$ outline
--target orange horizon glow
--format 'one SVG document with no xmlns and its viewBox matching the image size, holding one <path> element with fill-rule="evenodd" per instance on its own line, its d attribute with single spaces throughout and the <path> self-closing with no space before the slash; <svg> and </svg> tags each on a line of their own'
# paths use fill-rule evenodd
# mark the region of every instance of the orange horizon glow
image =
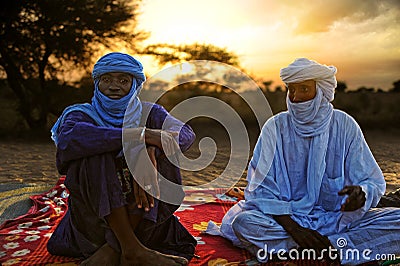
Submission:
<svg viewBox="0 0 400 266">
<path fill-rule="evenodd" d="M 350 90 L 363 86 L 379 88 L 386 90 L 391 88 L 393 82 L 400 79 L 400 26 L 394 22 L 400 20 L 400 5 L 392 1 L 344 0 L 319 0 L 311 2 L 306 0 L 294 1 L 250 0 L 246 1 L 236 0 L 203 1 L 189 0 L 144 0 L 138 24 L 140 28 L 151 33 L 145 44 L 167 43 L 176 44 L 205 43 L 223 47 L 239 56 L 240 64 L 247 72 L 260 79 L 273 81 L 272 87 L 281 85 L 279 70 L 292 62 L 295 58 L 306 57 L 328 65 L 335 65 L 338 69 L 337 79 L 345 82 Z M 161 69 L 152 59 L 142 57 L 146 73 L 152 75 Z"/>
</svg>

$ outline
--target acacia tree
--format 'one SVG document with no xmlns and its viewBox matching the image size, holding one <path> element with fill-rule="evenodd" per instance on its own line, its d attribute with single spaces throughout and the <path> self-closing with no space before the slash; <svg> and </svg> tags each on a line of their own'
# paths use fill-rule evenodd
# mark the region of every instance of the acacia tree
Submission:
<svg viewBox="0 0 400 266">
<path fill-rule="evenodd" d="M 8 84 L 19 100 L 19 110 L 31 129 L 45 128 L 47 117 L 50 112 L 57 113 L 49 103 L 51 92 L 47 82 L 53 79 L 67 66 L 80 67 L 87 67 L 98 50 L 105 47 L 114 48 L 116 43 L 123 44 L 129 51 L 134 51 L 137 43 L 147 37 L 147 34 L 136 30 L 136 22 L 139 0 L 20 0 L 16 1 L 1 1 L 0 8 L 0 65 L 7 78 Z M 39 80 L 37 85 L 33 80 Z"/>
<path fill-rule="evenodd" d="M 396 80 L 398 81 L 393 82 L 393 88 L 390 89 L 390 91 L 395 92 L 400 92 L 400 80 Z"/>
<path fill-rule="evenodd" d="M 180 45 L 168 44 L 155 44 L 145 47 L 140 53 L 154 56 L 159 65 L 165 65 L 169 63 L 177 63 L 194 60 L 205 60 L 214 61 L 227 64 L 239 68 L 239 57 L 234 53 L 229 51 L 225 48 L 220 47 L 210 44 L 193 43 L 191 44 L 184 44 Z M 196 90 L 202 93 L 206 92 L 208 93 L 218 91 L 221 93 L 228 93 L 232 90 L 215 84 L 210 84 L 206 82 L 195 81 L 185 84 L 181 84 L 177 90 L 188 90 L 186 89 Z M 188 80 L 190 76 L 194 76 L 199 77 L 204 76 L 213 71 L 212 67 L 208 69 L 196 69 L 194 73 L 179 77 L 176 79 Z M 222 77 L 225 79 L 234 79 L 234 75 L 231 75 Z"/>
<path fill-rule="evenodd" d="M 175 63 L 183 61 L 198 60 L 205 60 L 216 61 L 234 66 L 239 66 L 239 60 L 237 55 L 233 53 L 228 51 L 224 48 L 219 47 L 211 44 L 206 44 L 195 43 L 191 44 L 178 45 L 166 44 L 156 44 L 147 46 L 142 52 L 144 54 L 151 55 L 155 56 L 159 63 L 159 64 L 163 65 L 169 63 Z"/>
</svg>

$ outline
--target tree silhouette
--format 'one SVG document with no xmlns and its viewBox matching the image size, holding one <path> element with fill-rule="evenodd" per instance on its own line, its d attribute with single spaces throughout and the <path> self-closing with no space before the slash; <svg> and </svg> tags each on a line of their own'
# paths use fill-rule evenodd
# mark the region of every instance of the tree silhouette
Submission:
<svg viewBox="0 0 400 266">
<path fill-rule="evenodd" d="M 262 82 L 263 86 L 262 85 L 261 90 L 265 93 L 271 91 L 271 86 L 273 82 L 272 80 L 268 80 L 270 81 L 266 81 Z"/>
<path fill-rule="evenodd" d="M 337 86 L 335 90 L 338 92 L 345 92 L 346 88 L 347 88 L 347 84 L 343 81 L 337 81 Z"/>
<path fill-rule="evenodd" d="M 393 82 L 393 88 L 390 89 L 390 91 L 395 92 L 400 92 L 400 80 L 396 80 L 398 81 Z"/>
<path fill-rule="evenodd" d="M 360 86 L 362 87 L 359 87 L 356 91 L 356 92 L 367 93 L 373 92 L 376 90 L 372 87 Z"/>
<path fill-rule="evenodd" d="M 113 48 L 119 43 L 123 43 L 126 48 L 134 50 L 137 42 L 146 38 L 146 33 L 135 31 L 137 12 L 138 0 L 19 0 L 17 1 L 1 1 L 0 8 L 0 62 L 1 70 L 6 73 L 8 84 L 19 100 L 19 111 L 32 129 L 45 127 L 48 113 L 56 111 L 49 105 L 50 89 L 47 81 L 55 78 L 56 74 L 68 67 L 85 67 L 91 63 L 91 57 L 104 47 Z M 33 85 L 32 80 L 39 80 L 39 85 Z"/>
<path fill-rule="evenodd" d="M 229 52 L 226 48 L 222 48 L 211 44 L 206 44 L 195 43 L 191 44 L 176 45 L 170 44 L 156 44 L 145 47 L 140 53 L 154 56 L 159 65 L 164 65 L 168 63 L 176 63 L 194 60 L 204 60 L 215 61 L 233 66 L 239 68 L 239 60 L 237 55 L 232 52 Z M 205 93 L 208 95 L 218 95 L 228 93 L 232 93 L 230 89 L 220 85 L 207 82 L 194 81 L 180 85 L 173 91 L 190 91 L 195 92 L 198 94 Z M 181 75 L 175 78 L 178 83 L 181 83 L 188 80 L 197 80 L 209 74 L 214 74 L 220 72 L 211 65 L 206 68 L 193 64 L 194 68 L 191 72 L 184 75 Z M 240 82 L 243 77 L 235 72 L 227 72 L 221 77 L 214 76 L 216 82 L 218 80 L 221 82 Z"/>
<path fill-rule="evenodd" d="M 169 63 L 175 63 L 184 61 L 197 60 L 205 60 L 216 61 L 234 66 L 239 66 L 238 56 L 224 48 L 219 47 L 211 44 L 203 44 L 196 43 L 192 44 L 177 45 L 167 44 L 156 44 L 147 46 L 141 53 L 155 56 L 157 61 L 162 65 Z"/>
</svg>

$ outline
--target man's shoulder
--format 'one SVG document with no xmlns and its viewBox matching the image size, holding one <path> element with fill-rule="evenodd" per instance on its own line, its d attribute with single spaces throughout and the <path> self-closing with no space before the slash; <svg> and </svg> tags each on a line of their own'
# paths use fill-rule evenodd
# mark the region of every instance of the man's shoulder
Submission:
<svg viewBox="0 0 400 266">
<path fill-rule="evenodd" d="M 287 111 L 283 111 L 281 112 L 280 112 L 271 117 L 269 120 L 273 121 L 273 122 L 282 125 L 280 124 L 285 124 L 289 122 L 290 118 L 289 112 Z"/>
<path fill-rule="evenodd" d="M 140 102 L 142 103 L 143 108 L 150 108 L 150 109 L 156 106 L 161 106 L 155 103 L 144 101 Z"/>
<path fill-rule="evenodd" d="M 82 103 L 84 104 L 75 104 L 70 106 L 66 108 L 63 112 L 64 119 L 74 120 L 79 121 L 84 121 L 88 120 L 90 121 L 94 121 L 93 117 L 89 115 L 94 112 L 93 107 L 93 106 L 87 103 Z"/>
<path fill-rule="evenodd" d="M 345 138 L 352 139 L 358 135 L 362 135 L 362 132 L 360 127 L 356 120 L 350 115 L 345 112 L 341 110 L 334 109 L 333 120 L 332 127 L 332 131 L 335 127 L 337 130 L 337 132 L 342 132 L 343 136 L 347 136 Z"/>
<path fill-rule="evenodd" d="M 338 109 L 334 109 L 333 116 L 334 120 L 338 121 L 336 122 L 342 123 L 348 125 L 352 124 L 354 125 L 358 125 L 358 124 L 354 118 L 350 115 L 344 111 Z"/>
<path fill-rule="evenodd" d="M 334 115 L 338 117 L 346 119 L 351 118 L 351 116 L 344 111 L 339 109 L 335 109 L 337 108 L 333 109 Z"/>
<path fill-rule="evenodd" d="M 142 102 L 142 107 L 144 112 L 157 112 L 161 111 L 162 112 L 166 112 L 166 110 L 163 106 L 156 103 L 149 102 L 143 101 Z"/>
<path fill-rule="evenodd" d="M 278 129 L 282 129 L 287 127 L 289 122 L 290 118 L 287 111 L 283 111 L 281 112 L 276 114 L 267 119 L 268 120 L 264 123 L 262 131 L 268 131 L 272 130 L 275 131 Z"/>
<path fill-rule="evenodd" d="M 280 112 L 272 116 L 269 120 L 271 120 L 271 119 L 275 121 L 275 122 L 277 121 L 286 120 L 289 118 L 289 114 L 288 111 L 283 111 L 281 112 Z"/>
</svg>

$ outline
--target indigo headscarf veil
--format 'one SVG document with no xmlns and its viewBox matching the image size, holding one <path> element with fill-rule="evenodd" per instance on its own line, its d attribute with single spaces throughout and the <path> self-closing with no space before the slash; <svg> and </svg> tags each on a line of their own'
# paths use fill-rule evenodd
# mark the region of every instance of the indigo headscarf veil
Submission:
<svg viewBox="0 0 400 266">
<path fill-rule="evenodd" d="M 94 82 L 95 89 L 91 104 L 87 103 L 83 104 L 77 104 L 67 107 L 51 129 L 52 137 L 57 146 L 58 140 L 58 131 L 60 126 L 63 122 L 67 114 L 73 111 L 81 111 L 92 117 L 99 126 L 110 127 L 121 127 L 124 121 L 124 116 L 129 103 L 132 97 L 132 102 L 128 111 L 127 112 L 127 120 L 124 122 L 131 127 L 138 127 L 142 113 L 142 105 L 138 97 L 140 90 L 145 79 L 145 77 L 142 64 L 137 60 L 128 54 L 113 52 L 103 56 L 95 63 L 92 75 Z M 128 94 L 120 99 L 111 99 L 101 93 L 98 87 L 100 76 L 110 72 L 122 72 L 131 74 L 134 77 L 130 91 Z"/>
</svg>

